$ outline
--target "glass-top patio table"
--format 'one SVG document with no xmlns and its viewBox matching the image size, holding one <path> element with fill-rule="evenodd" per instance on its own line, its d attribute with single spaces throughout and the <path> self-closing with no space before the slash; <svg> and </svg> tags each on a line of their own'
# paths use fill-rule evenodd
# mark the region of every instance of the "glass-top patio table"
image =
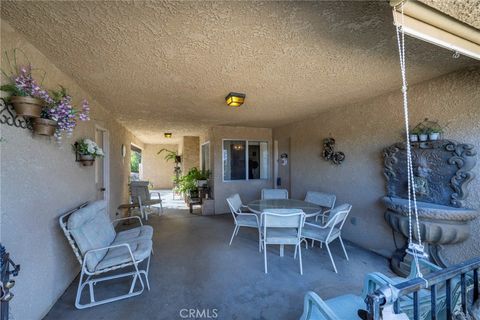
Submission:
<svg viewBox="0 0 480 320">
<path fill-rule="evenodd" d="M 265 199 L 263 200 L 257 200 L 250 202 L 247 206 L 249 210 L 257 214 L 261 214 L 265 209 L 299 209 L 303 210 L 307 217 L 311 217 L 321 213 L 324 208 L 318 205 L 300 200 L 290 199 Z"/>
</svg>

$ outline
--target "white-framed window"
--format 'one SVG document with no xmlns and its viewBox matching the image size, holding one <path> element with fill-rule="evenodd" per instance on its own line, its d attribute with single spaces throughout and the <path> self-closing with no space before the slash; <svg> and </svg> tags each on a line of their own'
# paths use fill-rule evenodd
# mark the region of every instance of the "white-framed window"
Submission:
<svg viewBox="0 0 480 320">
<path fill-rule="evenodd" d="M 226 181 L 249 180 L 268 179 L 269 171 L 269 153 L 268 142 L 264 141 L 257 141 L 226 139 L 223 142 L 222 158 L 223 156 L 223 180 Z"/>
</svg>

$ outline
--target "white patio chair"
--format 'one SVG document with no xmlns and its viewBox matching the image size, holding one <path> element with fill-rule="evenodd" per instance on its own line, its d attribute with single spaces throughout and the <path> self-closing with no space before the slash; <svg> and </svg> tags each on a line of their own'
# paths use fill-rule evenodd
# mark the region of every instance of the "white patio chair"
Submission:
<svg viewBox="0 0 480 320">
<path fill-rule="evenodd" d="M 148 221 L 148 214 L 150 214 L 152 206 L 159 204 L 159 207 L 156 207 L 158 214 L 163 213 L 163 208 L 161 196 L 159 192 L 150 192 L 148 188 L 150 182 L 146 181 L 132 181 L 129 185 L 131 202 L 134 204 L 138 204 L 142 218 Z M 150 195 L 157 194 L 158 199 L 152 199 Z"/>
<path fill-rule="evenodd" d="M 141 226 L 125 231 L 116 233 L 106 211 L 106 201 L 98 201 L 70 211 L 62 215 L 59 219 L 59 223 L 81 266 L 81 270 L 75 302 L 76 308 L 81 309 L 99 305 L 139 295 L 144 291 L 145 285 L 141 275 L 145 277 L 146 287 L 150 290 L 148 276 L 150 257 L 152 250 L 152 241 L 153 229 L 149 226 L 143 226 L 139 216 L 119 219 L 138 219 Z M 133 277 L 128 293 L 97 301 L 94 294 L 95 284 L 123 277 Z M 85 304 L 81 303 L 81 295 L 83 290 L 87 285 L 89 289 L 89 302 Z M 114 270 L 118 271 L 114 274 L 107 276 L 99 276 Z M 146 265 L 144 269 L 140 269 L 140 263 L 146 260 Z M 119 273 L 118 270 L 128 268 L 127 272 Z M 137 279 L 140 283 L 140 288 L 137 288 Z"/>
<path fill-rule="evenodd" d="M 242 211 L 248 208 L 244 205 L 243 205 L 239 194 L 234 194 L 226 199 L 233 217 L 235 225 L 234 230 L 231 237 L 229 245 L 231 245 L 234 237 L 238 234 L 240 227 L 245 227 L 256 228 L 258 232 L 259 236 L 259 251 L 261 251 L 261 236 L 259 219 L 256 214 Z"/>
<path fill-rule="evenodd" d="M 295 251 L 294 258 L 296 258 L 297 250 L 299 254 L 299 258 L 300 274 L 303 275 L 303 271 L 301 251 L 301 238 L 302 230 L 305 220 L 305 213 L 299 209 L 267 209 L 261 214 L 262 228 L 262 245 L 264 252 L 264 263 L 265 273 L 268 273 L 267 262 L 267 245 L 271 244 L 280 245 L 280 255 L 283 256 L 283 245 L 295 245 Z"/>
<path fill-rule="evenodd" d="M 308 191 L 307 193 L 304 201 L 318 205 L 324 208 L 325 208 L 322 212 L 315 216 L 315 221 L 317 221 L 319 216 L 323 217 L 322 218 L 322 224 L 324 224 L 329 212 L 334 207 L 336 199 L 336 195 L 327 193 L 320 192 Z"/>
<path fill-rule="evenodd" d="M 262 189 L 261 194 L 261 198 L 262 200 L 271 199 L 288 199 L 288 190 L 284 189 Z"/>
<path fill-rule="evenodd" d="M 329 218 L 325 225 L 319 225 L 312 223 L 306 222 L 304 227 L 302 231 L 302 239 L 310 239 L 318 241 L 322 244 L 325 243 L 329 255 L 334 269 L 336 273 L 338 273 L 329 247 L 329 244 L 333 241 L 338 238 L 342 247 L 344 253 L 347 260 L 349 260 L 344 244 L 341 237 L 341 231 L 352 207 L 350 204 L 343 204 L 331 210 Z"/>
</svg>

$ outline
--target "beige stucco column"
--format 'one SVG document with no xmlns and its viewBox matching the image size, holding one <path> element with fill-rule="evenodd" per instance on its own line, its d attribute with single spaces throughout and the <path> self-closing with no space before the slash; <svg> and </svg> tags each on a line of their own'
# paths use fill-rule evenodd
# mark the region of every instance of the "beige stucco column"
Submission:
<svg viewBox="0 0 480 320">
<path fill-rule="evenodd" d="M 191 168 L 195 167 L 200 168 L 200 138 L 197 136 L 184 136 L 183 141 L 181 153 L 182 157 L 182 171 L 185 175 Z"/>
</svg>

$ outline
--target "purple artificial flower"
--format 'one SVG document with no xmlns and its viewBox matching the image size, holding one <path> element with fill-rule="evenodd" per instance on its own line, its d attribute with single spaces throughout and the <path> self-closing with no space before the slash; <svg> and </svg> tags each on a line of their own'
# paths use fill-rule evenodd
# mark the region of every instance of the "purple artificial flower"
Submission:
<svg viewBox="0 0 480 320">
<path fill-rule="evenodd" d="M 82 110 L 79 115 L 79 119 L 82 121 L 89 121 L 90 119 L 89 115 L 90 107 L 88 102 L 85 98 L 82 102 Z"/>
</svg>

